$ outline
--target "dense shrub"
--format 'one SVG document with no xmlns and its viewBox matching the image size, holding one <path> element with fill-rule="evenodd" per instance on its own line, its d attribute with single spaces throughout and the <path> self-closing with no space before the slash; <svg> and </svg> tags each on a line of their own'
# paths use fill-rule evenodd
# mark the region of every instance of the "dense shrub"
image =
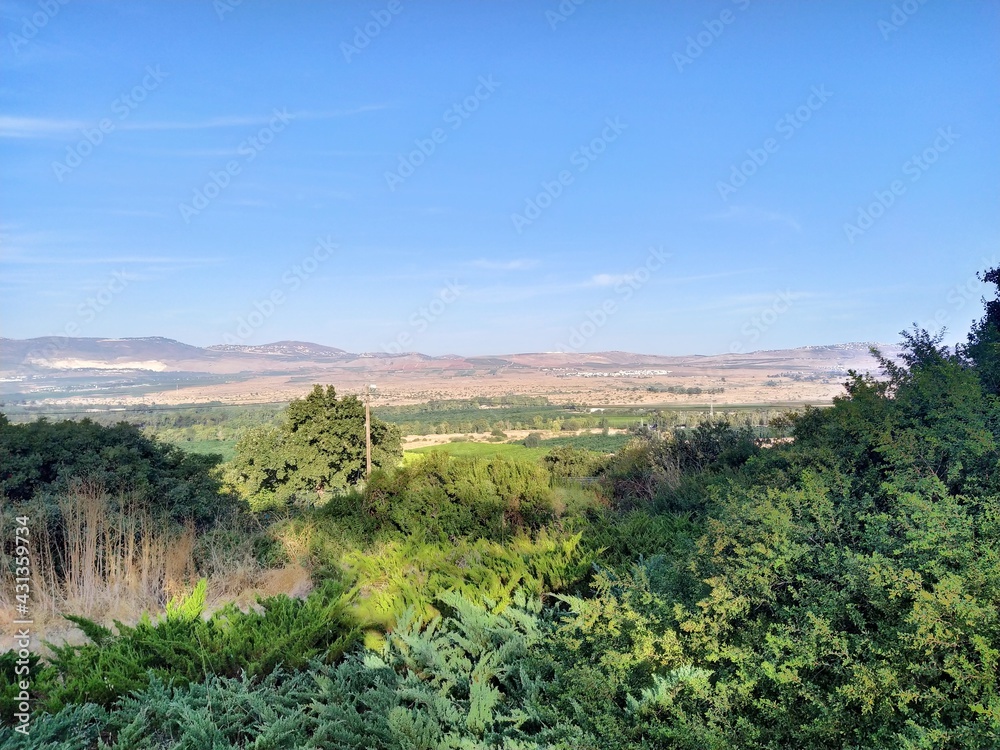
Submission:
<svg viewBox="0 0 1000 750">
<path fill-rule="evenodd" d="M 147 509 L 182 522 L 191 520 L 203 525 L 232 510 L 237 501 L 220 492 L 220 481 L 214 469 L 221 459 L 217 456 L 194 455 L 147 437 L 134 425 L 123 423 L 108 427 L 87 420 L 50 422 L 43 419 L 25 424 L 11 424 L 0 414 L 0 497 L 19 503 L 46 496 L 56 497 L 66 493 L 72 483 L 86 482 L 103 488 L 109 498 L 125 496 L 139 498 Z"/>
<path fill-rule="evenodd" d="M 680 469 L 685 472 L 731 469 L 740 467 L 752 456 L 760 452 L 759 441 L 752 427 L 748 424 L 734 426 L 727 421 L 703 421 L 693 430 L 677 431 L 670 446 L 670 451 L 677 459 Z"/>
<path fill-rule="evenodd" d="M 303 601 L 281 596 L 260 600 L 260 611 L 242 612 L 230 605 L 206 620 L 201 617 L 205 598 L 204 580 L 190 597 L 169 607 L 166 617 L 157 623 L 147 619 L 133 627 L 117 624 L 117 633 L 83 618 L 68 616 L 91 641 L 83 645 L 52 646 L 51 661 L 33 673 L 36 708 L 52 712 L 71 704 L 94 703 L 108 708 L 121 696 L 146 687 L 152 677 L 178 685 L 200 680 L 208 673 L 226 676 L 243 674 L 253 677 L 269 674 L 280 665 L 299 670 L 310 660 L 336 661 L 360 633 L 349 613 L 350 597 L 342 586 L 329 581 Z M 0 672 L 0 696 L 9 693 L 7 669 Z"/>
<path fill-rule="evenodd" d="M 662 438 L 654 434 L 633 440 L 606 463 L 602 471 L 602 478 L 612 497 L 616 508 L 626 510 L 638 507 L 665 512 L 703 514 L 708 506 L 712 486 L 725 486 L 725 480 L 761 453 L 760 442 L 749 425 L 735 427 L 725 421 L 705 421 L 692 430 L 677 431 L 674 435 Z"/>
<path fill-rule="evenodd" d="M 488 540 L 461 540 L 454 543 L 426 543 L 410 539 L 388 542 L 370 549 L 349 552 L 340 559 L 340 570 L 358 588 L 361 595 L 357 604 L 358 618 L 390 629 L 405 610 L 412 609 L 418 617 L 428 618 L 436 613 L 432 602 L 445 592 L 458 591 L 472 602 L 479 603 L 489 600 L 504 606 L 512 602 L 519 590 L 539 601 L 544 594 L 566 590 L 587 578 L 596 555 L 581 548 L 579 535 L 555 537 L 543 533 L 534 538 L 522 536 L 511 539 L 502 544 Z"/>
<path fill-rule="evenodd" d="M 599 565 L 627 571 L 637 560 L 659 555 L 683 565 L 689 560 L 695 548 L 695 541 L 704 531 L 704 522 L 694 520 L 688 515 L 669 513 L 654 513 L 644 510 L 635 510 L 624 512 L 602 509 L 587 511 L 583 519 L 571 526 L 580 532 L 583 547 L 598 554 Z"/>
<path fill-rule="evenodd" d="M 591 451 L 569 446 L 552 448 L 543 458 L 543 462 L 553 477 L 589 477 L 594 476 L 602 465 L 603 457 Z"/>
<path fill-rule="evenodd" d="M 499 612 L 492 605 L 475 606 L 456 594 L 442 596 L 438 604 L 448 615 L 425 624 L 420 618 L 405 617 L 376 653 L 351 655 L 339 665 L 313 663 L 309 673 L 290 674 L 280 669 L 263 678 L 210 676 L 202 682 L 170 687 L 154 675 L 148 686 L 123 699 L 110 712 L 92 704 L 68 707 L 54 716 L 38 718 L 28 738 L 0 729 L 0 748 L 86 750 L 107 747 L 116 750 L 159 750 L 163 748 L 337 748 L 401 750 L 436 750 L 444 748 L 501 747 L 523 750 L 596 748 L 594 741 L 573 724 L 548 722 L 551 715 L 541 699 L 541 683 L 522 666 L 547 629 L 538 617 L 539 607 L 525 598 Z"/>
<path fill-rule="evenodd" d="M 674 489 L 680 481 L 680 464 L 670 450 L 668 442 L 655 437 L 632 440 L 608 462 L 603 474 L 603 478 L 617 509 L 628 510 L 637 506 L 648 508 L 654 497 L 665 488 Z"/>
<path fill-rule="evenodd" d="M 541 433 L 536 432 L 532 432 L 525 437 L 522 442 L 523 445 L 528 448 L 538 448 L 542 440 Z"/>
<path fill-rule="evenodd" d="M 547 474 L 538 464 L 510 460 L 502 457 L 488 459 L 474 458 L 451 458 L 442 453 L 431 453 L 420 461 L 389 472 L 374 472 L 364 492 L 365 509 L 382 524 L 418 538 L 443 540 L 461 537 L 474 537 L 498 540 L 508 538 L 520 531 L 539 528 L 553 517 L 552 495 Z"/>
</svg>

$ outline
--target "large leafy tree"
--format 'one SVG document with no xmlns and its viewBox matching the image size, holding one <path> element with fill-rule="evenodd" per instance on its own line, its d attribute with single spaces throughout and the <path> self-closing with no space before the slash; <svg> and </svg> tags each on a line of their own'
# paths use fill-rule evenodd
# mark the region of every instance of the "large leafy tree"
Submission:
<svg viewBox="0 0 1000 750">
<path fill-rule="evenodd" d="M 338 398 L 334 387 L 316 385 L 308 396 L 291 402 L 280 425 L 251 429 L 236 445 L 236 455 L 227 474 L 227 481 L 258 509 L 295 502 L 321 500 L 327 495 L 359 484 L 364 480 L 366 470 L 365 405 L 354 395 Z M 392 467 L 401 458 L 401 439 L 398 427 L 373 417 L 371 421 L 372 467 Z"/>
<path fill-rule="evenodd" d="M 911 480 L 921 477 L 936 477 L 955 494 L 973 491 L 990 492 L 1000 489 L 995 477 L 1000 451 L 993 429 L 996 421 L 996 400 L 983 393 L 982 382 L 976 369 L 966 367 L 959 356 L 952 355 L 946 347 L 940 345 L 942 334 L 934 336 L 915 328 L 912 333 L 903 332 L 904 349 L 900 356 L 903 364 L 897 364 L 881 356 L 879 361 L 889 378 L 892 418 L 884 433 L 883 443 L 879 448 L 899 479 L 904 473 Z"/>
<path fill-rule="evenodd" d="M 987 270 L 978 276 L 983 283 L 993 284 L 997 289 L 993 300 L 984 300 L 985 314 L 972 328 L 968 336 L 968 344 L 958 350 L 960 354 L 975 370 L 985 391 L 993 395 L 1000 395 L 1000 267 Z"/>
</svg>

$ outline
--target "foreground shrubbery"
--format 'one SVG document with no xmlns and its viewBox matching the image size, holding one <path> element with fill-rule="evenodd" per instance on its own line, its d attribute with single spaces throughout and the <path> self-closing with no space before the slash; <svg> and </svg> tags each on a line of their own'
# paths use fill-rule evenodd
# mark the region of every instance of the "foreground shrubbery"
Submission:
<svg viewBox="0 0 1000 750">
<path fill-rule="evenodd" d="M 996 685 L 1000 640 L 1000 566 L 996 550 L 1000 540 L 996 499 L 969 505 L 969 498 L 950 500 L 932 488 L 898 498 L 880 512 L 857 515 L 836 488 L 807 472 L 796 490 L 782 491 L 737 487 L 711 508 L 707 532 L 689 557 L 653 558 L 624 576 L 608 571 L 595 581 L 595 596 L 564 599 L 574 615 L 564 620 L 553 642 L 556 660 L 548 673 L 557 707 L 582 727 L 604 735 L 603 747 L 667 746 L 696 748 L 995 747 L 1000 739 L 1000 702 Z"/>
<path fill-rule="evenodd" d="M 168 606 L 166 615 L 159 623 L 146 619 L 133 627 L 116 622 L 115 632 L 85 618 L 69 616 L 91 641 L 84 645 L 52 646 L 53 657 L 43 666 L 36 666 L 32 674 L 35 708 L 52 713 L 73 704 L 90 703 L 108 707 L 121 697 L 144 688 L 157 679 L 179 685 L 201 680 L 208 674 L 254 678 L 271 673 L 278 667 L 297 670 L 313 658 L 328 662 L 338 659 L 360 632 L 349 612 L 351 596 L 334 582 L 324 584 L 303 601 L 281 596 L 260 600 L 259 611 L 242 612 L 229 605 L 206 620 L 202 618 L 205 601 L 205 581 L 201 582 L 187 599 Z M 12 661 L 3 662 L 0 672 L 0 695 L 10 695 L 15 676 Z M 11 715 L 10 705 L 3 706 L 5 716 Z"/>
<path fill-rule="evenodd" d="M 376 473 L 365 492 L 338 496 L 320 508 L 302 513 L 274 525 L 273 532 L 296 558 L 315 571 L 316 578 L 339 580 L 360 589 L 356 608 L 360 619 L 388 628 L 410 607 L 424 620 L 437 613 L 433 601 L 446 591 L 460 591 L 475 603 L 489 599 L 505 606 L 519 590 L 539 599 L 544 593 L 569 589 L 586 580 L 599 551 L 582 543 L 582 534 L 553 525 L 527 524 L 523 514 L 526 506 L 545 508 L 545 517 L 555 518 L 554 497 L 567 498 L 567 491 L 549 489 L 544 469 L 503 459 L 451 459 L 438 453 L 389 475 Z M 597 505 L 592 495 L 586 495 L 592 507 Z"/>
<path fill-rule="evenodd" d="M 539 617 L 539 606 L 524 599 L 496 614 L 453 594 L 444 596 L 437 604 L 449 614 L 424 626 L 412 618 L 403 618 L 378 651 L 352 654 L 335 666 L 314 662 L 308 672 L 292 673 L 280 669 L 259 680 L 210 676 L 202 683 L 170 688 L 154 677 L 148 687 L 119 702 L 112 712 L 92 704 L 69 707 L 54 716 L 39 719 L 29 740 L 17 743 L 19 748 L 95 748 L 100 737 L 109 748 L 136 750 L 170 747 L 199 748 L 381 748 L 402 750 L 477 747 L 537 748 L 597 748 L 596 741 L 571 724 L 547 725 L 551 715 L 545 706 L 544 687 L 524 666 L 548 629 Z"/>
<path fill-rule="evenodd" d="M 353 653 L 337 666 L 311 665 L 306 673 L 260 672 L 260 678 L 216 678 L 170 690 L 163 681 L 186 682 L 167 670 L 150 676 L 149 686 L 113 707 L 71 705 L 35 726 L 34 747 L 59 747 L 83 727 L 112 741 L 111 747 L 457 747 L 690 748 L 995 747 L 1000 731 L 996 685 L 998 569 L 996 549 L 1000 540 L 996 502 L 963 509 L 968 500 L 913 493 L 875 515 L 902 523 L 902 534 L 870 535 L 876 516 L 851 518 L 839 488 L 807 472 L 796 490 L 737 489 L 711 511 L 708 532 L 688 556 L 650 558 L 620 573 L 606 568 L 596 578 L 590 596 L 559 596 L 557 606 L 542 608 L 539 598 L 514 592 L 506 606 L 484 598 L 478 605 L 458 593 L 444 593 L 435 600 L 436 621 L 410 608 L 373 654 Z M 250 711 L 259 718 L 251 726 L 238 718 Z M 950 529 L 948 540 L 927 536 Z M 112 640 L 94 648 L 116 649 Z"/>
<path fill-rule="evenodd" d="M 580 544 L 580 535 L 550 537 L 547 533 L 534 537 L 517 537 L 503 544 L 482 539 L 464 540 L 448 545 L 423 543 L 412 540 L 393 541 L 369 550 L 350 552 L 342 558 L 343 570 L 361 590 L 357 609 L 360 618 L 390 629 L 408 608 L 419 618 L 426 619 L 438 613 L 433 601 L 447 592 L 458 592 L 475 604 L 490 601 L 501 608 L 512 602 L 519 593 L 540 601 L 545 593 L 567 590 L 586 579 L 596 555 L 584 551 Z"/>
<path fill-rule="evenodd" d="M 161 626 L 143 625 L 111 634 L 85 622 L 94 643 L 57 652 L 53 665 L 38 667 L 40 709 L 31 739 L 0 734 L 2 747 L 69 748 L 327 748 L 684 748 L 689 749 L 1000 748 L 1000 413 L 996 349 L 1000 342 L 1000 300 L 970 335 L 970 347 L 953 353 L 922 331 L 906 334 L 900 362 L 881 359 L 885 380 L 851 374 L 845 394 L 828 410 L 810 410 L 788 421 L 794 442 L 763 449 L 750 430 L 713 422 L 676 437 L 637 440 L 601 468 L 604 496 L 562 508 L 544 469 L 501 461 L 465 461 L 438 456 L 373 478 L 364 492 L 341 493 L 320 508 L 294 513 L 269 529 L 288 557 L 305 560 L 327 584 L 318 604 L 283 602 L 279 619 L 233 612 L 207 622 L 174 612 Z M 281 624 L 305 635 L 277 647 L 256 637 Z M 102 688 L 92 677 L 127 663 L 130 678 Z M 375 635 L 336 658 L 356 627 L 376 625 Z M 316 641 L 315 622 L 338 625 Z"/>
</svg>

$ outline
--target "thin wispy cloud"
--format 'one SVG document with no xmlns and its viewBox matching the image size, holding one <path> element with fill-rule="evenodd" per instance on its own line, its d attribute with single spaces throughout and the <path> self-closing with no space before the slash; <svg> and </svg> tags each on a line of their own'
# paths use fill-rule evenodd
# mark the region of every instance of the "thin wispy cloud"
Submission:
<svg viewBox="0 0 1000 750">
<path fill-rule="evenodd" d="M 9 224 L 0 228 L 0 262 L 7 262 L 25 258 L 26 262 L 36 257 L 43 257 L 47 249 L 55 247 L 64 250 L 68 248 L 77 247 L 91 240 L 86 234 L 69 231 L 47 230 L 20 230 L 17 225 Z"/>
<path fill-rule="evenodd" d="M 235 145 L 231 147 L 219 148 L 187 148 L 175 149 L 132 147 L 121 149 L 125 153 L 157 157 L 209 159 L 239 156 L 239 147 Z"/>
<path fill-rule="evenodd" d="M 591 277 L 588 281 L 584 282 L 583 286 L 598 287 L 607 287 L 616 285 L 631 278 L 631 274 L 613 274 L 601 273 Z"/>
<path fill-rule="evenodd" d="M 39 139 L 64 137 L 94 125 L 91 121 L 72 118 L 49 118 L 0 115 L 0 138 L 15 139 Z M 189 120 L 151 121 L 131 120 L 116 124 L 118 129 L 124 131 L 175 131 L 219 129 L 265 125 L 274 119 L 273 111 L 263 115 L 231 115 Z M 302 111 L 287 113 L 290 120 L 322 120 L 346 117 L 387 108 L 386 104 L 373 104 L 345 110 L 326 112 Z"/>
<path fill-rule="evenodd" d="M 521 271 L 533 269 L 538 266 L 539 262 L 535 259 L 518 259 L 506 261 L 491 260 L 485 259 L 479 259 L 471 262 L 471 266 L 485 270 L 502 271 Z"/>
<path fill-rule="evenodd" d="M 658 273 L 656 277 L 657 283 L 677 285 L 689 284 L 752 273 L 754 269 L 740 269 L 728 271 L 679 277 Z M 589 279 L 579 283 L 576 287 L 613 287 L 622 283 L 626 283 L 635 279 L 635 275 L 631 273 L 601 273 L 592 275 Z"/>
<path fill-rule="evenodd" d="M 746 206 L 730 206 L 724 211 L 706 216 L 706 220 L 729 222 L 772 223 L 782 224 L 796 231 L 801 231 L 801 225 L 792 216 L 779 212 Z"/>
<path fill-rule="evenodd" d="M 270 123 L 274 117 L 273 112 L 260 116 L 222 116 L 190 121 L 157 121 L 145 122 L 139 121 L 129 122 L 122 125 L 123 130 L 143 131 L 196 130 L 263 125 Z M 389 105 L 377 104 L 330 112 L 320 112 L 302 111 L 287 113 L 290 120 L 319 120 L 336 119 L 384 109 Z M 280 107 L 274 108 L 283 111 Z"/>
<path fill-rule="evenodd" d="M 60 119 L 8 116 L 0 116 L 0 138 L 44 138 L 59 137 L 87 127 L 88 123 L 82 120 L 59 118 Z"/>
<path fill-rule="evenodd" d="M 225 261 L 220 258 L 202 258 L 127 256 L 68 256 L 58 257 L 14 254 L 0 256 L 0 263 L 28 266 L 39 265 L 105 265 L 128 264 L 145 264 L 154 266 L 197 267 L 217 265 Z"/>
</svg>

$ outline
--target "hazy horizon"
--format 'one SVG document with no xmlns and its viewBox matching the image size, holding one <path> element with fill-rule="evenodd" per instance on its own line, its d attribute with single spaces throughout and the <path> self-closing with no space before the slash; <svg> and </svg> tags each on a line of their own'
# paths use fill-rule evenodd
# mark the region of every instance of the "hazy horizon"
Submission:
<svg viewBox="0 0 1000 750">
<path fill-rule="evenodd" d="M 974 274 L 998 263 L 997 129 L 1000 124 L 1000 6 L 988 3 L 852 2 L 820 5 L 742 0 L 668 5 L 588 0 L 446 6 L 394 0 L 330 5 L 223 0 L 170 3 L 4 2 L 0 139 L 4 170 L 0 227 L 0 336 L 18 339 L 55 335 L 106 338 L 162 336 L 198 346 L 306 341 L 358 352 L 484 353 L 613 350 L 669 355 L 764 350 L 865 341 L 892 342 L 914 322 L 934 332 L 947 326 L 946 344 L 964 339 L 985 291 Z"/>
<path fill-rule="evenodd" d="M 362 350 L 348 350 L 330 342 L 289 339 L 262 342 L 254 344 L 244 343 L 231 345 L 220 342 L 213 344 L 200 345 L 168 337 L 152 335 L 139 337 L 79 337 L 47 336 L 18 339 L 0 336 L 0 340 L 6 340 L 18 342 L 55 338 L 57 347 L 54 351 L 65 349 L 68 342 L 74 340 L 85 340 L 101 342 L 166 340 L 173 343 L 205 349 L 221 350 L 225 347 L 265 348 L 270 346 L 291 345 L 309 345 L 340 350 L 348 354 L 363 355 L 416 354 L 435 357 L 445 357 L 450 356 L 471 357 L 498 355 L 553 354 L 572 354 L 577 352 L 569 350 L 449 351 L 431 355 L 418 349 L 408 349 L 393 353 L 378 349 Z M 737 352 L 693 351 L 680 354 L 665 355 L 658 352 L 615 349 L 580 351 L 580 355 L 620 352 L 626 354 L 654 357 L 715 356 L 730 354 L 748 354 L 771 351 L 784 351 L 786 348 L 759 348 Z M 817 349 L 832 347 L 896 347 L 900 343 L 895 341 L 845 341 L 809 344 L 789 348 Z"/>
</svg>

